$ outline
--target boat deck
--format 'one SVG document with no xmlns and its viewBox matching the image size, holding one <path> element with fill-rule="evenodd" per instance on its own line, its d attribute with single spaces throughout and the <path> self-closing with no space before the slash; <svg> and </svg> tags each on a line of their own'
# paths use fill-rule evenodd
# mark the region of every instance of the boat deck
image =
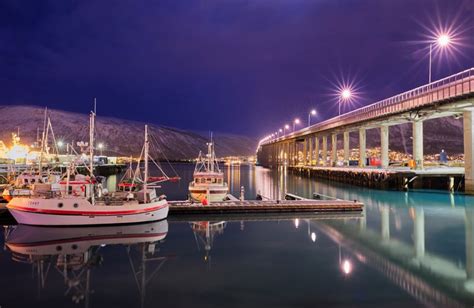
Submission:
<svg viewBox="0 0 474 308">
<path fill-rule="evenodd" d="M 257 200 L 235 201 L 230 201 L 214 202 L 208 205 L 203 205 L 200 203 L 192 203 L 188 201 L 169 201 L 170 206 L 169 215 L 196 214 L 228 214 L 257 213 L 331 213 L 358 212 L 362 211 L 363 204 L 357 201 L 335 200 L 317 200 L 305 199 L 303 200 Z"/>
</svg>

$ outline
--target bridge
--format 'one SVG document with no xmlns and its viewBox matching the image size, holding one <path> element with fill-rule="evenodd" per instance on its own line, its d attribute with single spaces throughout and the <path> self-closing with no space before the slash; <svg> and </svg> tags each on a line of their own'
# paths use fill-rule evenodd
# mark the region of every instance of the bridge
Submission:
<svg viewBox="0 0 474 308">
<path fill-rule="evenodd" d="M 463 118 L 464 166 L 465 191 L 474 195 L 474 67 L 445 78 L 335 117 L 278 137 L 270 136 L 263 138 L 258 145 L 257 154 L 258 163 L 263 166 L 272 168 L 282 165 L 292 167 L 323 167 L 332 168 L 338 164 L 337 147 L 338 136 L 343 135 L 343 164 L 349 165 L 350 149 L 349 142 L 351 133 L 359 133 L 359 157 L 358 166 L 362 168 L 366 167 L 366 130 L 376 128 L 380 130 L 381 142 L 380 159 L 382 168 L 389 168 L 389 127 L 406 123 L 411 123 L 413 128 L 413 158 L 416 170 L 424 170 L 423 137 L 423 121 L 431 119 L 453 116 Z M 328 157 L 328 141 L 329 137 L 331 142 L 331 153 Z"/>
</svg>

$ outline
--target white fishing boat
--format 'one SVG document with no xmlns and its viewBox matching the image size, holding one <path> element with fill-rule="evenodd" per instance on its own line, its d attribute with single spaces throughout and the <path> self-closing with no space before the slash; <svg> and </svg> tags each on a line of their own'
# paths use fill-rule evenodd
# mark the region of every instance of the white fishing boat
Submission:
<svg viewBox="0 0 474 308">
<path fill-rule="evenodd" d="M 131 192 L 125 196 L 116 196 L 102 187 L 93 174 L 94 136 L 95 113 L 91 111 L 90 122 L 89 163 L 89 177 L 80 177 L 76 175 L 73 179 L 70 168 L 67 169 L 66 178 L 56 187 L 52 185 L 40 193 L 36 193 L 29 197 L 14 197 L 6 206 L 19 224 L 50 226 L 101 225 L 135 223 L 156 221 L 164 219 L 168 216 L 169 206 L 165 196 L 157 197 L 156 192 L 156 185 L 148 181 L 149 142 L 148 137 L 148 127 L 145 125 L 145 142 L 142 150 L 144 165 L 144 174 L 141 189 L 135 192 Z"/>
<path fill-rule="evenodd" d="M 207 143 L 208 147 L 208 154 L 204 157 L 200 151 L 193 175 L 193 180 L 189 185 L 189 193 L 191 200 L 200 202 L 204 204 L 211 202 L 224 201 L 228 193 L 228 186 L 226 182 L 224 182 L 224 174 L 220 169 L 215 156 L 214 145 L 211 138 L 211 142 Z"/>
</svg>

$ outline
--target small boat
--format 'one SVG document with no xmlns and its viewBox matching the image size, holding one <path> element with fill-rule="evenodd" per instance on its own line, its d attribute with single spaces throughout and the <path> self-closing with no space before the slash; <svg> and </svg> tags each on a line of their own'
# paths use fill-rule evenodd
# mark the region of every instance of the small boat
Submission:
<svg viewBox="0 0 474 308">
<path fill-rule="evenodd" d="M 11 201 L 15 197 L 28 197 L 33 195 L 34 186 L 38 187 L 42 185 L 42 184 L 55 183 L 59 180 L 60 174 L 56 172 L 50 172 L 40 171 L 36 169 L 31 169 L 22 172 L 15 180 L 13 183 L 4 188 L 2 195 L 3 199 L 7 201 Z"/>
<path fill-rule="evenodd" d="M 97 181 L 93 174 L 94 136 L 95 113 L 91 111 L 90 122 L 89 163 L 88 169 L 90 173 L 89 177 L 82 178 L 77 175 L 73 178 L 71 174 L 71 166 L 67 170 L 65 181 L 59 182 L 59 189 L 51 185 L 40 193 L 36 193 L 29 197 L 14 197 L 7 206 L 8 209 L 19 224 L 50 226 L 106 225 L 111 224 L 121 224 L 147 222 L 162 220 L 168 217 L 169 206 L 165 196 L 157 197 L 155 186 L 148 183 L 148 166 L 149 154 L 148 127 L 145 125 L 145 141 L 143 151 L 144 175 L 140 190 L 131 192 L 125 195 L 115 196 L 102 187 L 102 184 Z"/>
<path fill-rule="evenodd" d="M 224 174 L 220 169 L 215 156 L 214 145 L 211 138 L 211 142 L 207 143 L 208 149 L 208 154 L 204 157 L 200 151 L 199 155 L 193 175 L 193 180 L 189 185 L 189 192 L 191 200 L 200 202 L 204 204 L 210 202 L 224 201 L 228 193 L 228 186 L 226 182 L 224 182 Z"/>
</svg>

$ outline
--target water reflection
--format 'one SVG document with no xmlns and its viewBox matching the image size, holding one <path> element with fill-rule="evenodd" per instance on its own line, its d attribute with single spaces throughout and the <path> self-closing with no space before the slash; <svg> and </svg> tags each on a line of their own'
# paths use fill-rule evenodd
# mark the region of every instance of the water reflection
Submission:
<svg viewBox="0 0 474 308">
<path fill-rule="evenodd" d="M 59 294 L 63 292 L 65 296 L 70 298 L 73 303 L 89 307 L 90 296 L 96 291 L 92 285 L 91 278 L 95 269 L 103 265 L 104 261 L 102 251 L 109 246 L 121 246 L 126 252 L 130 267 L 140 295 L 140 305 L 144 306 L 147 284 L 164 264 L 168 257 L 158 255 L 158 244 L 164 240 L 168 232 L 168 224 L 166 220 L 158 222 L 144 224 L 123 226 L 54 228 L 19 225 L 6 232 L 6 246 L 11 253 L 11 257 L 13 261 L 31 265 L 34 278 L 37 282 L 37 289 L 38 299 L 41 298 L 42 291 L 48 288 L 48 281 L 54 286 L 59 275 L 64 284 L 62 288 L 56 290 Z"/>
<path fill-rule="evenodd" d="M 211 256 L 210 254 L 215 237 L 224 233 L 224 230 L 226 226 L 226 221 L 196 221 L 194 222 L 190 222 L 191 228 L 193 232 L 197 248 L 200 251 L 204 250 L 204 256 L 203 258 L 210 268 L 211 264 Z"/>
</svg>

